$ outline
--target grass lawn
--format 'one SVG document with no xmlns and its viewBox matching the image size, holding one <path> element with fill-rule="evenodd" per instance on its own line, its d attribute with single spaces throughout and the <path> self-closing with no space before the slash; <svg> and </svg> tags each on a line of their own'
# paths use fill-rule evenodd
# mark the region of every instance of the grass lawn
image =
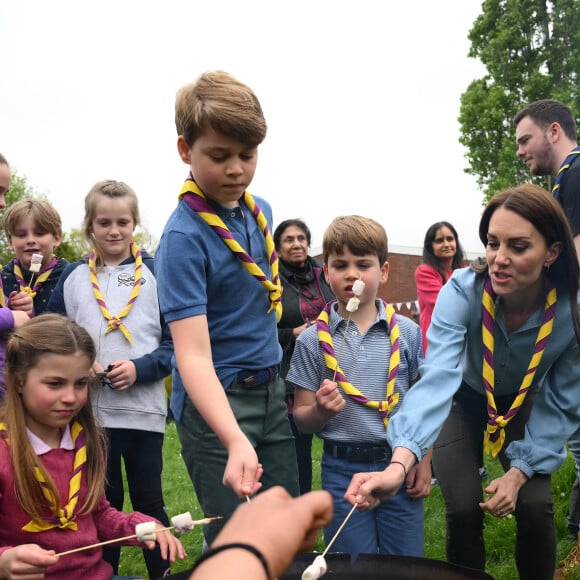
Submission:
<svg viewBox="0 0 580 580">
<path fill-rule="evenodd" d="M 203 517 L 180 453 L 180 445 L 174 424 L 170 423 L 167 428 L 164 446 L 164 463 L 163 480 L 165 501 L 170 517 L 189 510 L 195 520 Z M 498 580 L 512 580 L 518 577 L 514 563 L 515 519 L 511 518 L 500 519 L 489 516 L 486 518 L 485 539 L 488 558 L 487 571 Z M 559 540 L 558 547 L 558 559 L 564 559 L 574 546 L 574 542 L 566 538 L 566 519 L 568 508 L 569 493 L 575 478 L 573 460 L 569 457 L 562 467 L 553 476 L 552 485 L 556 526 Z M 436 485 L 425 502 L 425 558 L 445 560 L 445 510 L 440 490 Z M 192 531 L 180 536 L 188 554 L 187 559 L 172 566 L 173 572 L 189 569 L 200 555 L 202 547 L 202 528 L 196 528 Z M 121 564 L 119 573 L 123 575 L 141 575 L 146 578 L 146 570 L 140 548 L 124 547 L 122 551 Z M 320 469 L 321 441 L 316 439 L 313 454 L 313 474 L 314 488 L 320 488 Z M 499 476 L 502 472 L 498 462 L 494 460 L 487 462 L 486 466 L 492 478 Z M 569 572 L 568 580 L 580 580 L 580 568 Z M 319 551 L 325 549 L 321 535 L 316 546 Z M 130 499 L 126 496 L 126 511 L 130 511 Z"/>
</svg>

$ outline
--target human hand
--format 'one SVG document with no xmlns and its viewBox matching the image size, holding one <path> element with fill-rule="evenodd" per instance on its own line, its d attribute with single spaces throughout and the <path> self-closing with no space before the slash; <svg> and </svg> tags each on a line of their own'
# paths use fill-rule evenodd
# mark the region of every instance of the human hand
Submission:
<svg viewBox="0 0 580 580">
<path fill-rule="evenodd" d="M 11 310 L 16 311 L 20 311 L 25 312 L 29 316 L 31 316 L 33 312 L 33 299 L 27 292 L 23 291 L 12 291 L 8 298 L 8 306 Z"/>
<path fill-rule="evenodd" d="M 308 323 L 305 323 L 300 326 L 293 328 L 293 334 L 294 338 L 296 338 L 309 326 Z"/>
<path fill-rule="evenodd" d="M 25 323 L 30 320 L 30 318 L 26 312 L 19 310 L 13 310 L 12 313 L 14 321 L 14 328 L 17 328 L 21 326 Z"/>
<path fill-rule="evenodd" d="M 420 463 L 416 465 L 410 470 L 406 480 L 406 491 L 408 495 L 414 499 L 418 499 L 426 497 L 429 495 L 431 488 L 432 472 L 430 460 L 425 461 L 425 457 Z"/>
<path fill-rule="evenodd" d="M 320 529 L 332 520 L 332 499 L 327 491 L 316 491 L 307 493 L 297 498 L 293 498 L 281 487 L 274 487 L 258 495 L 250 502 L 239 506 L 211 546 L 215 547 L 234 542 L 248 543 L 256 548 L 264 557 L 268 564 L 271 579 L 279 577 L 292 561 L 298 552 L 309 550 L 315 542 Z M 224 551 L 206 561 L 192 574 L 191 579 L 233 577 L 234 569 L 238 578 L 257 578 L 248 570 L 246 576 L 239 568 L 245 561 L 239 557 L 244 552 L 232 549 Z M 262 570 L 261 565 L 255 556 L 246 552 L 249 556 L 248 565 L 255 567 L 253 571 Z"/>
<path fill-rule="evenodd" d="M 358 509 L 362 511 L 376 508 L 382 500 L 394 496 L 402 485 L 405 479 L 404 471 L 396 464 L 393 469 L 390 464 L 383 472 L 367 472 L 355 474 L 352 479 L 343 498 L 352 505 L 358 504 Z"/>
<path fill-rule="evenodd" d="M 171 531 L 166 529 L 160 524 L 156 524 L 156 541 L 146 541 L 142 543 L 149 549 L 153 550 L 158 542 L 161 554 L 163 559 L 168 560 L 172 563 L 176 561 L 176 557 L 183 560 L 187 555 L 181 542 Z"/>
<path fill-rule="evenodd" d="M 347 405 L 341 393 L 337 383 L 329 380 L 325 379 L 316 393 L 316 405 L 319 412 L 326 416 L 331 418 L 337 414 Z"/>
<path fill-rule="evenodd" d="M 24 544 L 6 550 L 0 554 L 0 578 L 13 580 L 26 578 L 28 580 L 43 579 L 45 575 L 45 571 L 48 566 L 55 565 L 59 559 L 53 550 L 48 551 L 35 544 Z"/>
<path fill-rule="evenodd" d="M 483 491 L 487 494 L 492 494 L 492 496 L 484 502 L 478 503 L 481 509 L 489 512 L 497 517 L 504 517 L 514 512 L 516 505 L 519 491 L 523 485 L 528 481 L 527 476 L 520 470 L 516 468 L 511 468 L 502 477 L 494 479 Z"/>
<path fill-rule="evenodd" d="M 111 369 L 107 373 L 107 378 L 111 381 L 112 385 L 115 390 L 125 390 L 132 386 L 136 382 L 137 374 L 135 364 L 129 360 L 119 360 L 110 365 Z"/>
<path fill-rule="evenodd" d="M 263 467 L 258 461 L 257 454 L 248 439 L 245 436 L 232 444 L 228 448 L 228 459 L 224 473 L 223 480 L 223 484 L 231 489 L 241 498 L 253 495 L 263 487 L 260 481 L 263 474 Z"/>
</svg>

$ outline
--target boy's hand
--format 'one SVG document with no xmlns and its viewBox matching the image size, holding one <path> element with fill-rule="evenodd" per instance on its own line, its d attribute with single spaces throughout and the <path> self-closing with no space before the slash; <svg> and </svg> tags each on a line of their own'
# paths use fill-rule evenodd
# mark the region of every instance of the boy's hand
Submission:
<svg viewBox="0 0 580 580">
<path fill-rule="evenodd" d="M 29 316 L 31 316 L 33 311 L 33 299 L 27 292 L 23 291 L 14 291 L 9 294 L 8 300 L 8 306 L 11 310 L 16 311 L 20 311 L 25 312 Z"/>
<path fill-rule="evenodd" d="M 258 458 L 254 448 L 244 435 L 243 439 L 238 440 L 228 448 L 228 461 L 224 472 L 223 481 L 224 485 L 231 488 L 238 497 L 243 498 L 247 496 L 251 496 L 261 489 L 262 483 L 259 481 L 263 473 L 263 466 L 258 462 Z"/>
<path fill-rule="evenodd" d="M 316 405 L 319 411 L 330 418 L 334 417 L 337 414 L 346 406 L 346 402 L 344 399 L 336 382 L 325 379 L 322 383 L 320 388 L 316 393 Z"/>
<path fill-rule="evenodd" d="M 54 551 L 48 551 L 35 544 L 24 544 L 5 550 L 0 556 L 0 578 L 12 579 L 25 578 L 44 578 L 45 571 L 48 566 L 55 565 L 59 560 Z"/>
</svg>

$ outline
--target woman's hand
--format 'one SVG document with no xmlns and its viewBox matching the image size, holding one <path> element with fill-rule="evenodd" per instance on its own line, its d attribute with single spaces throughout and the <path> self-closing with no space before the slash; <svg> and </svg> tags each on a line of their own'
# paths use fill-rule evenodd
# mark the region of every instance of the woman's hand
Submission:
<svg viewBox="0 0 580 580">
<path fill-rule="evenodd" d="M 520 470 L 516 468 L 511 468 L 502 477 L 494 479 L 483 491 L 488 494 L 494 494 L 488 500 L 479 504 L 480 508 L 498 517 L 504 517 L 514 512 L 516 505 L 519 491 L 528 480 L 526 475 Z"/>
</svg>

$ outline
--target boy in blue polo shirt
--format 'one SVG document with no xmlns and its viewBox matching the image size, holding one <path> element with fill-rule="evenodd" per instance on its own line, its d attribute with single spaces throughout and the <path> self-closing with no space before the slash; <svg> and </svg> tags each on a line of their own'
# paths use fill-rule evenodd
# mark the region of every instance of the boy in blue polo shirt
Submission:
<svg viewBox="0 0 580 580">
<path fill-rule="evenodd" d="M 179 197 L 180 201 L 166 225 L 156 254 L 159 270 L 159 299 L 161 310 L 171 329 L 175 350 L 171 404 L 182 447 L 182 453 L 205 516 L 225 516 L 203 529 L 209 545 L 240 501 L 262 489 L 282 484 L 292 495 L 298 495 L 297 463 L 285 402 L 285 385 L 278 375 L 282 353 L 277 338 L 277 319 L 281 306 L 281 291 L 277 259 L 271 234 L 272 216 L 270 205 L 263 199 L 251 196 L 247 190 L 257 165 L 257 151 L 266 134 L 266 123 L 258 100 L 251 89 L 223 71 L 205 73 L 195 82 L 178 91 L 175 114 L 180 158 L 191 168 Z"/>
<path fill-rule="evenodd" d="M 402 402 L 407 391 L 418 378 L 422 355 L 420 327 L 407 317 L 395 315 L 393 308 L 377 298 L 379 286 L 387 281 L 389 266 L 387 261 L 388 241 L 384 228 L 373 220 L 358 216 L 345 216 L 334 219 L 323 235 L 324 272 L 337 300 L 328 304 L 314 326 L 308 328 L 298 337 L 287 378 L 296 387 L 294 421 L 303 432 L 316 432 L 324 441 L 322 464 L 322 487 L 333 495 L 334 515 L 331 524 L 325 528 L 325 542 L 331 541 L 351 509 L 343 496 L 354 474 L 363 471 L 382 471 L 391 461 L 391 450 L 386 441 L 387 422 Z M 360 553 L 378 553 L 423 556 L 423 498 L 430 492 L 431 472 L 429 455 L 406 476 L 406 487 L 396 496 L 373 511 L 355 512 L 335 540 L 332 550 L 349 553 L 354 561 Z M 364 289 L 357 298 L 362 281 Z"/>
</svg>

